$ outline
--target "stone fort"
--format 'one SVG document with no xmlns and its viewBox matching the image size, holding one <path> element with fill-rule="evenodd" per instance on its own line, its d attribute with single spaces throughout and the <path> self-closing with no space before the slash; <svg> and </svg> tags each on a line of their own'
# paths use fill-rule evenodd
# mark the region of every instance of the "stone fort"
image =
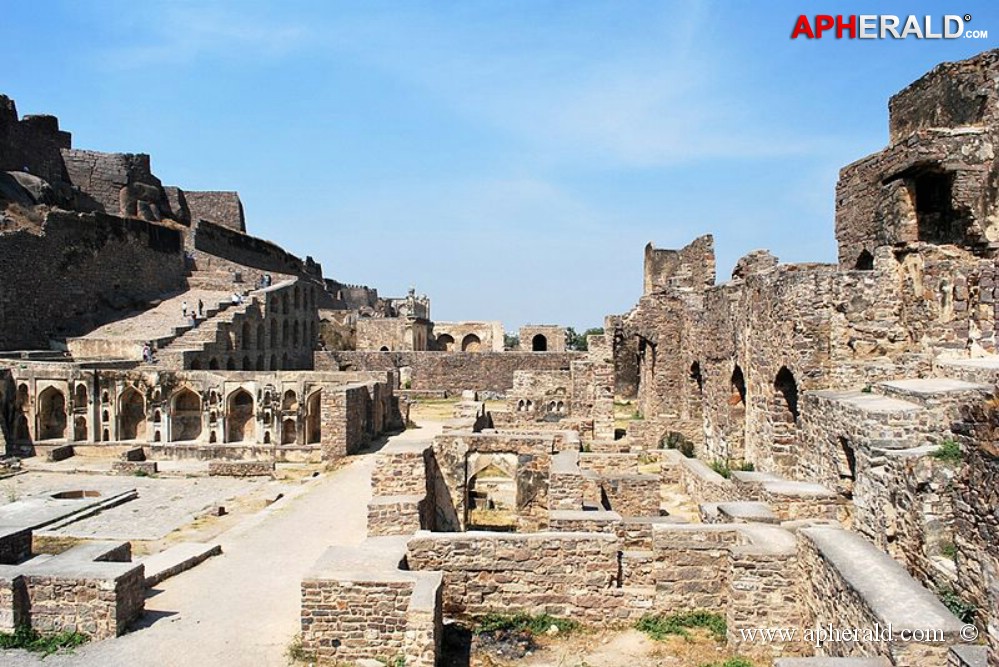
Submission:
<svg viewBox="0 0 999 667">
<path fill-rule="evenodd" d="M 269 475 L 282 465 L 330 466 L 373 455 L 365 540 L 331 547 L 301 579 L 301 647 L 323 664 L 397 660 L 422 667 L 442 664 L 445 619 L 512 611 L 570 617 L 597 628 L 629 625 L 650 614 L 700 610 L 725 618 L 725 648 L 775 667 L 999 667 L 999 156 L 999 50 L 964 61 L 940 65 L 890 99 L 888 147 L 842 168 L 836 190 L 837 264 L 783 264 L 765 249 L 751 252 L 719 283 L 710 234 L 676 250 L 645 246 L 642 294 L 630 312 L 607 316 L 602 334 L 588 336 L 586 351 L 569 349 L 563 326 L 524 325 L 516 349 L 506 347 L 501 322 L 433 322 L 429 299 L 413 290 L 398 299 L 325 276 L 321 265 L 252 235 L 236 192 L 191 192 L 161 184 L 147 156 L 79 150 L 54 116 L 19 116 L 12 100 L 0 96 L 0 430 L 9 470 L 70 460 L 108 461 L 119 475 L 193 461 L 217 476 Z M 0 505 L 0 632 L 23 625 L 113 638 L 142 616 L 148 571 L 133 560 L 129 542 L 80 544 L 54 558 L 34 554 L 31 522 L 7 520 Z M 747 627 L 892 626 L 898 633 L 888 641 L 750 641 L 738 629 Z M 453 414 L 432 436 L 395 440 L 417 405 L 451 398 Z M 919 641 L 901 631 L 932 632 L 937 641 Z M 100 596 L 77 594 L 99 584 Z"/>
</svg>

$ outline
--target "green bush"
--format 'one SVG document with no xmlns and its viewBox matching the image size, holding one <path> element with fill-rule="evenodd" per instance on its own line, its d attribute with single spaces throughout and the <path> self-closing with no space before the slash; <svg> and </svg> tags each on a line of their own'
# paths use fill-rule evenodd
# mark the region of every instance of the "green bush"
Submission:
<svg viewBox="0 0 999 667">
<path fill-rule="evenodd" d="M 963 454 L 960 445 L 956 441 L 951 438 L 947 438 L 940 442 L 939 446 L 932 454 L 933 457 L 945 463 L 958 464 L 962 462 L 963 458 Z"/>
<path fill-rule="evenodd" d="M 571 633 L 580 629 L 581 625 L 576 621 L 553 616 L 546 614 L 533 615 L 525 613 L 508 614 L 490 613 L 475 619 L 476 623 L 475 634 L 501 630 L 524 631 L 534 635 L 544 634 L 553 626 L 557 627 L 560 633 L 565 634 Z"/>
<path fill-rule="evenodd" d="M 78 632 L 64 632 L 48 635 L 42 635 L 30 627 L 23 625 L 17 627 L 13 633 L 0 633 L 0 649 L 22 649 L 48 656 L 62 649 L 72 649 L 80 646 L 88 642 L 90 638 L 86 635 Z"/>
<path fill-rule="evenodd" d="M 754 667 L 753 663 L 743 658 L 732 658 L 721 662 L 706 663 L 700 666 L 702 667 Z"/>
<path fill-rule="evenodd" d="M 660 443 L 660 449 L 672 449 L 680 451 L 686 458 L 693 458 L 694 454 L 694 443 L 682 434 L 677 432 L 670 432 L 664 437 Z"/>
<path fill-rule="evenodd" d="M 964 623 L 969 623 L 973 622 L 977 614 L 977 608 L 963 599 L 952 589 L 948 587 L 944 587 L 937 590 L 937 595 L 941 602 L 957 617 Z"/>
<path fill-rule="evenodd" d="M 724 617 L 715 613 L 700 610 L 698 611 L 677 613 L 666 616 L 656 615 L 645 615 L 635 625 L 636 629 L 649 635 L 652 639 L 660 641 L 671 635 L 680 636 L 689 639 L 690 635 L 688 630 L 694 628 L 703 628 L 709 630 L 718 641 L 724 641 L 727 633 L 727 626 Z"/>
<path fill-rule="evenodd" d="M 952 560 L 955 560 L 957 555 L 957 550 L 955 545 L 951 542 L 946 542 L 940 545 L 940 555 L 945 558 Z"/>
<path fill-rule="evenodd" d="M 715 472 L 728 480 L 731 476 L 731 469 L 726 461 L 716 459 L 710 463 L 710 468 Z"/>
</svg>

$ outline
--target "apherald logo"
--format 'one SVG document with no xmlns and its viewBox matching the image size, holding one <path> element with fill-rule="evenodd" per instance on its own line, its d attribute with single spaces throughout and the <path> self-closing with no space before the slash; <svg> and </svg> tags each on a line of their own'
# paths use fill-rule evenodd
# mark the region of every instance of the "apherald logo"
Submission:
<svg viewBox="0 0 999 667">
<path fill-rule="evenodd" d="M 790 38 L 795 39 L 802 35 L 810 39 L 822 39 L 825 33 L 833 33 L 837 39 L 847 38 L 852 39 L 905 39 L 911 37 L 918 39 L 953 39 L 962 38 L 982 39 L 988 36 L 987 30 L 965 30 L 965 24 L 973 19 L 970 14 L 960 15 L 945 15 L 941 17 L 910 15 L 906 17 L 891 15 L 816 15 L 813 22 L 805 15 L 800 15 L 797 19 Z"/>
</svg>

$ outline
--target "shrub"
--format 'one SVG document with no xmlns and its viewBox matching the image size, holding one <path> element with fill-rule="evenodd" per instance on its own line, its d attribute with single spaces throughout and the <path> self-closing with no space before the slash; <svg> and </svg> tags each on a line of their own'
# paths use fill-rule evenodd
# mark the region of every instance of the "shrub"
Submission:
<svg viewBox="0 0 999 667">
<path fill-rule="evenodd" d="M 754 667 L 753 663 L 743 658 L 732 658 L 721 662 L 706 663 L 700 666 L 702 667 Z"/>
<path fill-rule="evenodd" d="M 86 635 L 75 631 L 70 631 L 47 635 L 42 635 L 28 626 L 22 625 L 17 627 L 13 633 L 0 633 L 0 649 L 22 649 L 32 652 L 40 653 L 45 656 L 50 655 L 62 649 L 72 649 L 80 646 L 88 642 L 90 638 Z"/>
<path fill-rule="evenodd" d="M 645 615 L 635 625 L 636 629 L 645 633 L 655 640 L 660 641 L 671 635 L 680 636 L 689 639 L 690 635 L 688 630 L 692 628 L 703 628 L 709 630 L 717 640 L 724 641 L 727 633 L 727 626 L 724 617 L 715 613 L 701 610 L 697 611 L 677 613 L 666 616 L 654 615 Z"/>
<path fill-rule="evenodd" d="M 514 631 L 524 631 L 534 635 L 544 634 L 553 626 L 557 627 L 560 633 L 565 634 L 577 631 L 581 628 L 580 624 L 574 620 L 557 617 L 546 614 L 533 615 L 525 613 L 507 614 L 492 613 L 476 618 L 476 634 L 505 630 Z"/>
<path fill-rule="evenodd" d="M 687 458 L 693 458 L 694 454 L 694 443 L 678 432 L 670 432 L 664 437 L 660 443 L 660 449 L 674 449 L 679 451 Z"/>
<path fill-rule="evenodd" d="M 959 444 L 950 437 L 941 441 L 937 449 L 930 455 L 944 463 L 957 464 L 961 463 L 963 459 L 963 454 Z"/>
<path fill-rule="evenodd" d="M 977 608 L 963 599 L 952 589 L 948 587 L 942 587 L 937 590 L 938 599 L 957 617 L 964 623 L 969 623 L 973 622 L 977 614 Z"/>
<path fill-rule="evenodd" d="M 731 476 L 731 469 L 726 461 L 716 459 L 710 463 L 710 468 L 715 472 L 728 480 Z"/>
<path fill-rule="evenodd" d="M 940 545 L 940 555 L 943 557 L 951 560 L 955 560 L 957 555 L 957 550 L 955 545 L 951 542 L 945 542 Z"/>
</svg>

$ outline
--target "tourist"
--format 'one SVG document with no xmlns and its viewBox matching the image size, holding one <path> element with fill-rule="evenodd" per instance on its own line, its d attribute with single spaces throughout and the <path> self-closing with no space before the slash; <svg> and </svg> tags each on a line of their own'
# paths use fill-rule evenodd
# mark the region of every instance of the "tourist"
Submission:
<svg viewBox="0 0 999 667">
<path fill-rule="evenodd" d="M 188 314 L 188 303 L 185 299 L 182 303 L 182 315 L 185 319 L 186 318 Z"/>
<path fill-rule="evenodd" d="M 152 357 L 151 346 L 149 342 L 145 342 L 143 346 L 142 355 L 144 363 L 151 363 Z"/>
<path fill-rule="evenodd" d="M 241 302 L 241 297 L 237 292 L 233 292 L 231 299 L 231 303 L 234 305 L 239 305 Z"/>
<path fill-rule="evenodd" d="M 203 302 L 199 297 L 198 304 L 198 317 L 204 317 L 204 306 Z"/>
</svg>

